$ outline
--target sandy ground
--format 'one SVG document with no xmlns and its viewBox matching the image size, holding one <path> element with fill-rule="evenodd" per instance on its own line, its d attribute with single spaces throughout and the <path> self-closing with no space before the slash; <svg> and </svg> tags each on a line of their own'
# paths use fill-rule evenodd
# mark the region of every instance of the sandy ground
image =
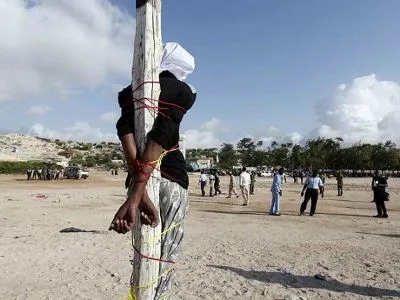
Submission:
<svg viewBox="0 0 400 300">
<path fill-rule="evenodd" d="M 242 199 L 226 199 L 224 194 L 215 198 L 200 197 L 196 176 L 191 179 L 190 196 L 190 211 L 185 225 L 186 233 L 182 255 L 177 267 L 176 289 L 173 299 L 373 299 L 378 297 L 400 300 L 400 179 L 389 179 L 391 199 L 387 204 L 389 208 L 389 219 L 372 219 L 375 212 L 369 188 L 370 179 L 345 179 L 344 197 L 337 197 L 333 178 L 327 181 L 326 196 L 319 201 L 316 216 L 297 216 L 300 203 L 300 185 L 286 183 L 281 206 L 282 217 L 267 216 L 266 211 L 270 204 L 270 179 L 259 179 L 249 207 L 241 207 Z M 28 182 L 17 176 L 0 176 L 0 299 L 127 299 L 131 268 L 130 261 L 132 253 L 129 235 L 120 235 L 106 231 L 116 210 L 124 199 L 124 173 L 113 177 L 104 173 L 91 174 L 89 180 L 53 182 Z M 66 227 L 75 227 L 96 232 L 60 233 Z M 227 190 L 227 177 L 222 178 L 222 192 Z M 314 278 L 318 273 L 324 280 Z"/>
</svg>

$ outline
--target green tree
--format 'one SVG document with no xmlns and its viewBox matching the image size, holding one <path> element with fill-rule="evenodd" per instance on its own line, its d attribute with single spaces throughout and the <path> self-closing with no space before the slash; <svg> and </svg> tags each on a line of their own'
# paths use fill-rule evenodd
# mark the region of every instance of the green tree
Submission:
<svg viewBox="0 0 400 300">
<path fill-rule="evenodd" d="M 252 166 L 253 162 L 253 155 L 256 148 L 256 146 L 252 139 L 248 138 L 242 138 L 237 144 L 237 148 L 240 155 L 240 159 L 242 164 L 246 166 Z"/>
<path fill-rule="evenodd" d="M 299 145 L 294 145 L 292 149 L 291 158 L 291 164 L 294 170 L 295 169 L 300 169 L 304 167 L 304 159 L 303 150 L 301 146 Z"/>
<path fill-rule="evenodd" d="M 225 143 L 221 145 L 221 148 L 219 152 L 219 168 L 227 170 L 231 170 L 233 166 L 237 164 L 237 155 L 235 150 L 232 144 L 229 144 Z"/>
</svg>

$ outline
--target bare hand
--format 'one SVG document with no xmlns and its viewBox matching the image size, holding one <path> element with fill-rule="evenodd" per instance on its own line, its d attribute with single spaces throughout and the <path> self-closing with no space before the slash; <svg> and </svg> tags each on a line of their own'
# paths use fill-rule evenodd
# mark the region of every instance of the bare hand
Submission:
<svg viewBox="0 0 400 300">
<path fill-rule="evenodd" d="M 142 199 L 139 205 L 139 209 L 141 214 L 141 220 L 142 224 L 147 225 L 149 225 L 153 227 L 157 227 L 159 223 L 159 215 L 157 210 L 153 203 L 151 201 L 147 193 L 147 191 L 145 191 L 143 195 Z"/>
<path fill-rule="evenodd" d="M 132 230 L 135 224 L 137 212 L 137 206 L 130 201 L 131 200 L 126 200 L 121 206 L 115 215 L 113 220 L 110 225 L 109 230 L 113 230 L 119 233 L 123 233 L 124 234 Z"/>
</svg>

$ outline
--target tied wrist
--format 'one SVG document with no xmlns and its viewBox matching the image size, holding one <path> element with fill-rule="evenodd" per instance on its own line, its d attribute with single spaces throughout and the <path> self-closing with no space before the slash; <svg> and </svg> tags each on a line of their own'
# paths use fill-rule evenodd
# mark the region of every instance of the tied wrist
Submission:
<svg viewBox="0 0 400 300">
<path fill-rule="evenodd" d="M 153 166 L 148 163 L 142 161 L 136 160 L 135 163 L 134 167 L 135 181 L 138 182 L 147 182 L 152 173 L 154 169 Z"/>
</svg>

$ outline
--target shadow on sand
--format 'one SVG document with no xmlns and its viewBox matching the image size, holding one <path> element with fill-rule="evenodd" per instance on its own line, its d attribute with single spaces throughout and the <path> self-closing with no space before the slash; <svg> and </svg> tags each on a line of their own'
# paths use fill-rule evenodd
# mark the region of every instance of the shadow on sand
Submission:
<svg viewBox="0 0 400 300">
<path fill-rule="evenodd" d="M 312 276 L 303 276 L 274 271 L 270 272 L 260 271 L 250 271 L 234 267 L 217 265 L 206 265 L 209 267 L 233 272 L 247 279 L 260 281 L 266 283 L 274 283 L 296 288 L 323 289 L 335 292 L 346 292 L 366 296 L 383 296 L 400 297 L 400 291 L 372 287 L 352 285 L 343 283 L 334 279 L 328 279 L 328 281 L 320 280 L 317 279 Z"/>
<path fill-rule="evenodd" d="M 228 211 L 210 210 L 197 210 L 199 211 L 211 213 L 224 214 L 242 215 L 269 215 L 265 212 L 257 211 Z"/>
<path fill-rule="evenodd" d="M 325 197 L 323 200 L 333 201 L 344 202 L 359 203 L 366 203 L 371 202 L 366 200 L 362 201 L 356 200 L 351 200 L 339 199 L 329 198 Z"/>
<path fill-rule="evenodd" d="M 259 211 L 232 211 L 212 210 L 199 210 L 199 211 L 211 213 L 223 214 L 244 215 L 268 215 L 268 213 L 267 212 Z M 349 214 L 335 213 L 317 212 L 315 216 L 322 215 L 342 216 L 349 217 L 362 217 L 371 218 L 373 217 L 369 215 L 365 215 Z M 298 216 L 298 212 L 289 211 L 281 213 L 281 216 Z M 308 215 L 308 214 L 306 211 L 305 216 L 309 216 Z M 219 203 L 217 204 L 221 204 L 223 203 Z"/>
<path fill-rule="evenodd" d="M 367 215 L 351 214 L 335 213 L 319 212 L 315 213 L 318 215 L 326 215 L 337 216 L 354 217 L 359 217 L 372 218 L 372 215 Z"/>
<path fill-rule="evenodd" d="M 377 233 L 373 233 L 361 232 L 357 232 L 355 233 L 361 234 L 372 235 L 385 237 L 394 238 L 400 238 L 400 234 L 393 234 Z"/>
<path fill-rule="evenodd" d="M 218 199 L 222 199 L 226 197 L 228 195 L 225 193 L 221 193 L 221 194 L 216 196 L 214 195 L 213 197 L 209 196 L 209 192 L 207 190 L 205 196 L 201 196 L 203 195 L 201 193 L 197 193 L 189 192 L 188 196 L 189 195 L 191 197 L 196 197 L 204 199 L 210 198 L 209 199 L 213 198 Z M 233 196 L 232 199 L 234 199 Z"/>
<path fill-rule="evenodd" d="M 210 204 L 227 205 L 239 205 L 234 203 L 221 202 L 209 200 L 210 201 L 204 200 L 206 201 L 202 200 L 189 200 L 190 203 L 197 203 Z"/>
</svg>

